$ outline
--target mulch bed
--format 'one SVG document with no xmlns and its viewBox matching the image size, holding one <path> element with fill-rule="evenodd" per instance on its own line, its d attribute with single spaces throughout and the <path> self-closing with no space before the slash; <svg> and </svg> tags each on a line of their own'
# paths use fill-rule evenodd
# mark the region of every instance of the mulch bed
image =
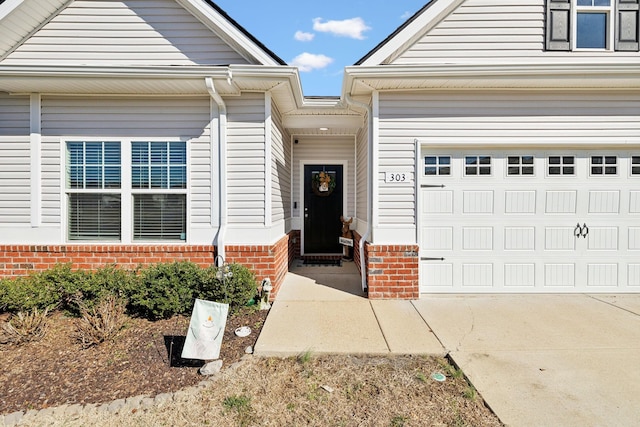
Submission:
<svg viewBox="0 0 640 427">
<path fill-rule="evenodd" d="M 115 340 L 85 349 L 73 338 L 76 319 L 67 317 L 60 313 L 55 313 L 51 316 L 47 334 L 42 341 L 19 345 L 0 345 L 0 382 L 2 389 L 0 396 L 0 414 L 71 404 L 103 403 L 118 399 L 140 395 L 154 396 L 162 393 L 173 392 L 198 383 L 205 378 L 197 371 L 203 365 L 202 361 L 180 359 L 181 348 L 189 323 L 189 317 L 179 316 L 166 320 L 152 322 L 142 319 L 130 319 L 127 326 Z M 256 310 L 248 311 L 228 317 L 220 355 L 225 367 L 243 358 L 247 346 L 254 346 L 268 312 Z M 252 331 L 250 335 L 242 338 L 235 335 L 235 328 L 248 325 Z M 7 320 L 4 314 L 0 321 Z"/>
</svg>

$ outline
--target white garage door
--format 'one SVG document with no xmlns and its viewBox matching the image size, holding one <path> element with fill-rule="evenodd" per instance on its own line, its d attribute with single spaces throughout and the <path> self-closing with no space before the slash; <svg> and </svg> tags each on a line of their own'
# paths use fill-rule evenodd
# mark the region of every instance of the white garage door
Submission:
<svg viewBox="0 0 640 427">
<path fill-rule="evenodd" d="M 536 150 L 503 151 L 474 149 L 432 150 L 424 148 L 422 152 L 419 204 L 420 254 L 420 290 L 427 293 L 448 292 L 470 293 L 481 292 L 640 292 L 640 153 L 614 151 Z"/>
</svg>

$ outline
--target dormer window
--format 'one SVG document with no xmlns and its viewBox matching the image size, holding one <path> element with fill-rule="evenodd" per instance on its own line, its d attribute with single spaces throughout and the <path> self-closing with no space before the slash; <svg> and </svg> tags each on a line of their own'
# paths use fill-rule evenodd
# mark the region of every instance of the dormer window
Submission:
<svg viewBox="0 0 640 427">
<path fill-rule="evenodd" d="M 612 14 L 611 11 L 611 0 L 577 0 L 575 27 L 576 34 L 575 41 L 575 49 L 610 49 L 610 37 L 609 33 L 612 26 L 610 22 Z"/>
<path fill-rule="evenodd" d="M 546 7 L 545 39 L 547 51 L 613 50 L 620 51 L 639 51 L 640 30 L 639 19 L 640 0 L 547 0 Z"/>
</svg>

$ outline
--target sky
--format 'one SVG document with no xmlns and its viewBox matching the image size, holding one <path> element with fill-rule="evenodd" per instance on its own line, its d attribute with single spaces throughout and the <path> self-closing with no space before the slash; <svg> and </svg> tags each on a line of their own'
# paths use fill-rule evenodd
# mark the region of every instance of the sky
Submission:
<svg viewBox="0 0 640 427">
<path fill-rule="evenodd" d="M 213 0 L 220 8 L 264 45 L 288 64 L 299 67 L 304 96 L 337 96 L 341 94 L 344 67 L 353 65 L 392 33 L 408 19 L 425 5 L 430 0 Z"/>
</svg>

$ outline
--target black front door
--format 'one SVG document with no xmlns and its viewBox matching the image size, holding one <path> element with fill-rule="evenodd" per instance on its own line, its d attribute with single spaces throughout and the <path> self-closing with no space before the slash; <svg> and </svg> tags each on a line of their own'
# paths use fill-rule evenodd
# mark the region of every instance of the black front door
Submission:
<svg viewBox="0 0 640 427">
<path fill-rule="evenodd" d="M 338 241 L 341 231 L 342 224 L 339 217 L 343 214 L 343 165 L 304 165 L 304 254 L 342 254 L 342 248 Z"/>
</svg>

